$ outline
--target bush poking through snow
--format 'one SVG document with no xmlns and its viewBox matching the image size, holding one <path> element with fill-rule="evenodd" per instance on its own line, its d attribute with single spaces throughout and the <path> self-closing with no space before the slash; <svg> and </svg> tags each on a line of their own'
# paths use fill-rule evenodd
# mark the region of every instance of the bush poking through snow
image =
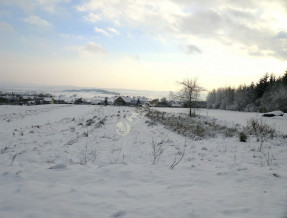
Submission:
<svg viewBox="0 0 287 218">
<path fill-rule="evenodd" d="M 83 151 L 81 152 L 82 154 L 82 159 L 80 160 L 80 164 L 83 165 L 87 165 L 88 162 L 92 162 L 92 163 L 96 160 L 97 156 L 96 150 L 94 149 L 93 148 L 90 152 L 88 149 L 88 147 L 86 144 L 85 147 Z"/>
<path fill-rule="evenodd" d="M 271 152 L 266 152 L 266 153 L 262 151 L 261 150 L 261 154 L 259 156 L 261 161 L 261 165 L 262 167 L 266 165 L 267 166 L 271 166 L 272 162 L 274 158 L 274 156 L 269 153 Z"/>
<path fill-rule="evenodd" d="M 152 147 L 151 158 L 152 156 L 152 163 L 153 165 L 158 163 L 159 160 L 164 151 L 163 146 L 163 141 L 160 142 L 156 141 L 153 137 L 150 143 Z"/>
<path fill-rule="evenodd" d="M 94 120 L 92 119 L 88 119 L 86 122 L 86 126 L 91 126 L 94 122 Z"/>
<path fill-rule="evenodd" d="M 247 136 L 244 132 L 240 132 L 239 134 L 239 138 L 240 142 L 246 142 L 247 140 Z"/>
<path fill-rule="evenodd" d="M 2 154 L 6 152 L 9 148 L 8 146 L 3 147 L 5 148 L 1 148 L 0 153 Z"/>
<path fill-rule="evenodd" d="M 170 167 L 168 168 L 173 169 L 182 161 L 185 154 L 185 149 L 184 151 L 180 153 L 180 157 L 178 159 L 175 157 L 173 162 L 170 166 Z"/>
<path fill-rule="evenodd" d="M 113 150 L 113 151 L 117 151 L 118 153 L 117 152 L 117 157 L 114 159 L 112 163 L 114 164 L 118 163 L 119 160 L 121 155 L 122 149 L 122 143 L 121 146 Z M 124 163 L 125 156 L 123 153 L 122 158 L 122 163 Z"/>
<path fill-rule="evenodd" d="M 107 120 L 105 116 L 103 119 L 98 122 L 95 126 L 97 127 L 95 128 L 99 128 L 103 126 L 104 125 L 105 125 L 106 120 Z"/>
<path fill-rule="evenodd" d="M 11 164 L 10 164 L 12 167 L 14 160 L 15 162 L 16 156 L 17 158 L 17 153 L 15 153 L 12 158 Z"/>
<path fill-rule="evenodd" d="M 208 118 L 201 116 L 194 117 L 190 117 L 185 114 L 177 115 L 170 113 L 162 112 L 155 110 L 151 110 L 150 108 L 146 108 L 146 116 L 151 120 L 146 123 L 150 126 L 155 125 L 157 122 L 163 125 L 167 128 L 184 136 L 198 140 L 205 138 L 216 137 L 217 134 L 220 134 L 226 137 L 233 137 L 238 133 L 238 129 L 235 127 L 231 128 L 227 126 L 221 125 L 217 122 Z"/>
<path fill-rule="evenodd" d="M 271 155 L 269 151 L 265 151 L 264 142 L 268 140 L 269 139 L 273 139 L 276 134 L 275 129 L 266 124 L 262 122 L 262 120 L 259 121 L 258 119 L 251 119 L 247 121 L 247 125 L 245 128 L 245 132 L 246 132 L 257 137 L 257 141 L 261 143 L 260 144 L 258 148 L 258 152 L 260 152 L 260 154 L 259 156 L 261 160 L 261 166 L 268 165 L 266 166 L 270 166 L 274 157 L 275 156 Z"/>
<path fill-rule="evenodd" d="M 275 129 L 264 123 L 260 120 L 252 118 L 253 119 L 248 120 L 247 123 L 246 130 L 249 134 L 254 135 L 260 138 L 269 138 L 273 139 L 273 138 L 275 135 Z"/>
<path fill-rule="evenodd" d="M 275 129 L 266 124 L 261 121 L 263 120 L 254 119 L 254 118 L 247 121 L 247 126 L 245 127 L 245 131 L 252 135 L 253 135 L 257 136 L 257 140 L 260 141 L 260 145 L 258 149 L 259 152 L 262 152 L 263 148 L 263 143 L 269 138 L 273 139 L 275 135 Z"/>
</svg>

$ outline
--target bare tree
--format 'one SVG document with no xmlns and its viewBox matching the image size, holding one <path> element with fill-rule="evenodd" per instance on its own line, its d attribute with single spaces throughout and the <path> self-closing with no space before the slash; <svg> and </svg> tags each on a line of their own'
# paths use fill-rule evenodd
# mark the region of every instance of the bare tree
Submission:
<svg viewBox="0 0 287 218">
<path fill-rule="evenodd" d="M 178 83 L 181 87 L 181 88 L 175 95 L 175 97 L 184 102 L 189 108 L 189 115 L 191 118 L 192 114 L 192 108 L 195 108 L 197 102 L 199 98 L 200 92 L 205 91 L 205 89 L 204 88 L 199 86 L 196 79 L 186 79 L 183 81 Z M 195 114 L 195 111 L 194 112 Z"/>
</svg>

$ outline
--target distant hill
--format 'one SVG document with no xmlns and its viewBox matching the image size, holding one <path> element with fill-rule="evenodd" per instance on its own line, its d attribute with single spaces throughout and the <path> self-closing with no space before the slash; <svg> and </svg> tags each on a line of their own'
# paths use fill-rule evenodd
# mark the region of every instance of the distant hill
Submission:
<svg viewBox="0 0 287 218">
<path fill-rule="evenodd" d="M 63 90 L 63 92 L 85 92 L 89 93 L 91 92 L 95 92 L 103 94 L 116 95 L 120 95 L 120 93 L 116 92 L 109 91 L 101 89 L 71 89 L 67 90 Z"/>
</svg>

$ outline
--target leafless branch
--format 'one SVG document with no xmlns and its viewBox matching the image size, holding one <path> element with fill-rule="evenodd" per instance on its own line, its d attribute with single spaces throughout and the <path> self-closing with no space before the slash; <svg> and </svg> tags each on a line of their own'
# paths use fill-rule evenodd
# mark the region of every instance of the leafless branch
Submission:
<svg viewBox="0 0 287 218">
<path fill-rule="evenodd" d="M 185 150 L 184 150 L 181 155 L 179 159 L 177 161 L 176 156 L 173 162 L 170 167 L 170 169 L 174 169 L 182 160 L 185 154 Z"/>
</svg>

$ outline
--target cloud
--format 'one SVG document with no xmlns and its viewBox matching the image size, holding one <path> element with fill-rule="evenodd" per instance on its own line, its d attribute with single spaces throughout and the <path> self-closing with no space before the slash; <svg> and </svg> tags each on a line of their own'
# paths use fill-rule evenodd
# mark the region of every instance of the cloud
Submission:
<svg viewBox="0 0 287 218">
<path fill-rule="evenodd" d="M 97 32 L 100 33 L 108 37 L 111 37 L 113 35 L 120 35 L 120 34 L 116 29 L 111 27 L 107 28 L 107 30 L 103 30 L 105 29 L 95 27 L 94 29 L 96 33 Z"/>
<path fill-rule="evenodd" d="M 184 45 L 178 45 L 179 49 L 185 53 L 185 54 L 192 55 L 201 54 L 202 52 L 202 51 L 198 46 L 192 45 L 182 46 Z"/>
<path fill-rule="evenodd" d="M 99 44 L 94 42 L 89 42 L 84 46 L 77 46 L 71 47 L 72 52 L 73 51 L 76 51 L 81 59 L 90 60 L 94 61 L 95 60 L 105 60 L 106 57 L 108 57 L 108 51 L 102 47 L 103 46 Z"/>
<path fill-rule="evenodd" d="M 5 22 L 1 22 L 0 20 L 0 33 L 4 33 L 5 34 L 10 33 L 14 31 L 14 27 L 11 25 Z"/>
<path fill-rule="evenodd" d="M 112 33 L 116 35 L 120 35 L 120 34 L 115 28 L 109 27 L 108 30 L 111 34 Z"/>
<path fill-rule="evenodd" d="M 96 33 L 97 32 L 100 33 L 108 37 L 110 37 L 110 34 L 106 31 L 103 29 L 95 27 L 94 29 Z"/>
<path fill-rule="evenodd" d="M 83 19 L 89 22 L 95 23 L 101 20 L 102 19 L 101 15 L 97 14 L 90 12 L 92 13 L 90 13 L 82 18 L 85 18 Z"/>
<path fill-rule="evenodd" d="M 30 16 L 22 20 L 25 22 L 31 25 L 32 25 L 42 28 L 51 28 L 54 26 L 47 21 L 37 16 Z"/>
<path fill-rule="evenodd" d="M 43 10 L 47 12 L 52 14 L 56 13 L 60 11 L 62 11 L 62 9 L 59 5 L 63 3 L 68 3 L 71 1 L 69 0 L 38 0 L 39 5 L 38 6 Z"/>
<path fill-rule="evenodd" d="M 145 26 L 149 26 L 154 23 L 158 24 L 165 19 L 169 22 L 173 22 L 172 19 L 173 15 L 170 14 L 170 12 L 177 14 L 178 12 L 182 13 L 181 12 L 178 5 L 167 0 L 159 1 L 161 2 L 151 0 L 143 1 L 133 1 L 129 0 L 125 1 L 112 0 L 108 1 L 100 0 L 91 0 L 79 6 L 78 5 L 77 9 L 82 12 L 94 13 L 97 17 L 101 17 L 101 20 L 110 22 L 116 26 L 127 25 L 131 27 L 136 27 L 140 25 Z M 87 20 L 87 15 L 83 17 Z"/>
<path fill-rule="evenodd" d="M 198 54 L 202 53 L 201 48 L 200 50 L 197 46 L 193 45 L 188 45 L 186 49 L 186 53 L 189 54 Z"/>
<path fill-rule="evenodd" d="M 238 14 L 234 15 L 235 14 L 229 13 L 231 9 L 227 9 L 223 12 L 229 15 L 223 16 L 222 17 L 224 21 L 224 26 L 220 27 L 221 35 L 217 37 L 222 40 L 231 44 L 235 44 L 236 43 L 243 47 L 246 52 L 251 55 L 262 56 L 270 56 L 275 57 L 281 59 L 287 59 L 287 54 L 285 49 L 287 44 L 286 42 L 278 37 L 276 28 L 273 28 L 269 23 L 269 19 L 266 19 L 259 13 L 255 11 L 243 11 L 246 15 L 239 19 Z M 283 34 L 279 32 L 279 36 Z"/>
<path fill-rule="evenodd" d="M 15 35 L 16 37 L 16 32 L 13 26 L 5 22 L 1 22 L 0 20 L 0 44 L 1 46 L 6 45 L 6 43 L 13 39 L 14 37 Z"/>
<path fill-rule="evenodd" d="M 283 39 L 287 39 L 287 31 L 280 31 L 276 36 L 276 38 Z"/>
<path fill-rule="evenodd" d="M 80 40 L 84 39 L 84 36 L 82 35 L 72 34 L 60 33 L 59 36 L 66 39 Z"/>
<path fill-rule="evenodd" d="M 2 1 L 4 0 L 0 1 L 0 4 L 2 4 L 6 6 L 12 6 L 17 7 L 27 12 L 31 12 L 31 11 L 35 10 L 35 9 L 37 5 L 38 4 L 36 0 L 25 1 L 19 0 L 14 0 L 4 1 L 6 0 Z"/>
<path fill-rule="evenodd" d="M 224 46 L 228 44 L 239 48 L 244 46 L 244 51 L 248 54 L 254 54 L 254 52 L 263 56 L 272 56 L 278 58 L 287 58 L 285 52 L 285 41 L 274 36 L 279 32 L 287 29 L 286 21 L 287 11 L 282 9 L 287 5 L 286 1 L 264 0 L 260 1 L 252 0 L 241 1 L 219 0 L 203 0 L 199 1 L 181 0 L 168 0 L 156 1 L 152 0 L 140 1 L 134 1 L 130 0 L 124 1 L 112 0 L 108 1 L 104 0 L 90 0 L 76 7 L 78 10 L 86 14 L 84 18 L 95 16 L 94 22 L 103 22 L 117 26 L 138 29 L 150 34 L 155 37 L 159 35 L 180 40 L 190 41 L 190 39 L 197 38 L 203 40 L 215 40 Z M 106 35 L 111 34 L 110 30 L 104 30 Z"/>
<path fill-rule="evenodd" d="M 203 11 L 189 15 L 185 16 L 180 19 L 179 20 L 179 28 L 180 32 L 187 34 L 201 35 L 205 37 L 210 37 L 208 36 L 213 35 L 222 27 L 223 23 L 223 19 L 217 11 L 211 10 L 206 10 L 208 11 Z"/>
<path fill-rule="evenodd" d="M 132 54 L 134 55 L 128 55 L 124 56 L 121 60 L 121 62 L 128 62 L 128 63 L 132 62 L 136 62 L 140 61 L 140 57 L 136 54 Z"/>
<path fill-rule="evenodd" d="M 83 51 L 93 54 L 98 54 L 103 55 L 107 54 L 107 51 L 99 44 L 97 44 L 93 42 L 89 42 L 84 48 Z"/>
<path fill-rule="evenodd" d="M 23 11 L 31 13 L 32 12 L 37 10 L 41 10 L 53 14 L 63 10 L 63 8 L 59 6 L 63 3 L 67 3 L 71 1 L 69 0 L 31 0 L 27 1 L 19 0 L 10 0 L 8 1 L 0 1 L 0 4 L 4 4 L 2 5 L 17 7 L 23 10 Z"/>
<path fill-rule="evenodd" d="M 11 17 L 11 12 L 9 11 L 0 11 L 0 17 Z"/>
<path fill-rule="evenodd" d="M 191 7 L 191 6 L 199 8 L 201 10 L 205 8 L 213 8 L 220 7 L 224 5 L 226 6 L 237 7 L 242 9 L 247 8 L 253 8 L 259 5 L 257 0 L 233 1 L 227 0 L 197 0 L 193 1 L 187 0 L 170 0 L 172 1 L 179 4 L 184 7 Z M 277 0 L 262 0 L 259 2 L 266 2 L 275 1 Z M 285 0 L 280 0 L 283 1 Z"/>
</svg>

